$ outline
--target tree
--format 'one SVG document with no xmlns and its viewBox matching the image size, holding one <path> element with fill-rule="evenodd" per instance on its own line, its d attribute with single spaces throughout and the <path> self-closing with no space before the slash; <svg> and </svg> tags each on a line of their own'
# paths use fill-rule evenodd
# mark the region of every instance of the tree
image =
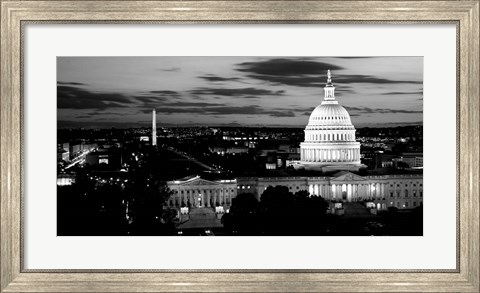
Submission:
<svg viewBox="0 0 480 293">
<path fill-rule="evenodd" d="M 292 213 L 295 212 L 294 202 L 295 199 L 293 195 L 286 186 L 274 186 L 276 187 L 268 186 L 261 196 L 259 212 L 261 212 L 259 216 L 262 222 L 262 228 L 265 234 L 270 235 L 290 235 L 295 228 L 296 223 Z"/>
<path fill-rule="evenodd" d="M 222 222 L 226 231 L 232 234 L 247 235 L 254 235 L 258 233 L 258 221 L 257 214 L 258 202 L 254 195 L 250 193 L 245 193 L 237 195 L 232 201 L 232 205 L 229 212 L 222 217 Z"/>
<path fill-rule="evenodd" d="M 129 194 L 132 220 L 132 234 L 137 235 L 170 235 L 174 234 L 174 220 L 177 212 L 164 208 L 165 203 L 171 196 L 173 192 L 169 190 L 165 183 L 144 173 L 138 172 L 136 177 L 126 186 L 125 190 Z"/>
</svg>

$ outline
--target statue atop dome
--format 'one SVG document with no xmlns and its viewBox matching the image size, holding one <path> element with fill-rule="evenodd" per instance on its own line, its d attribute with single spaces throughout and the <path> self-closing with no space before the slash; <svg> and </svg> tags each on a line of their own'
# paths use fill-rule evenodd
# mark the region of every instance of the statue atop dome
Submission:
<svg viewBox="0 0 480 293">
<path fill-rule="evenodd" d="M 327 101 L 334 101 L 335 99 L 335 88 L 332 83 L 331 76 L 331 72 L 329 69 L 327 72 L 327 83 L 325 87 L 324 86 L 325 95 L 324 100 Z"/>
</svg>

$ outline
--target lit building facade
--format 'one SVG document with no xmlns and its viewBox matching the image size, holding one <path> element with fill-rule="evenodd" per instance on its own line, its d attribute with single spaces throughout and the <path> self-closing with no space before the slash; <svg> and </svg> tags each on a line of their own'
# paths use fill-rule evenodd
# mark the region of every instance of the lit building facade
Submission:
<svg viewBox="0 0 480 293">
<path fill-rule="evenodd" d="M 237 187 L 236 180 L 219 180 L 211 181 L 195 176 L 196 177 L 186 178 L 181 180 L 169 181 L 167 182 L 168 188 L 174 192 L 167 202 L 168 207 L 173 207 L 205 208 L 221 206 L 225 208 L 230 207 L 233 198 L 235 198 L 237 194 Z"/>
<path fill-rule="evenodd" d="M 335 88 L 332 83 L 330 70 L 329 69 L 327 83 L 324 89 L 325 94 L 322 103 L 315 108 L 311 114 L 307 125 L 305 129 L 305 140 L 300 144 L 301 158 L 300 163 L 296 168 L 301 168 L 326 171 L 339 170 L 346 170 L 357 171 L 364 166 L 360 162 L 360 143 L 356 141 L 355 134 L 355 128 L 351 122 L 350 115 L 344 107 L 338 104 L 338 102 L 335 98 Z"/>
<path fill-rule="evenodd" d="M 212 181 L 203 179 L 198 176 L 186 179 L 166 182 L 173 193 L 166 205 L 173 208 L 187 207 L 194 208 L 223 206 L 226 210 L 231 206 L 232 200 L 239 194 L 252 192 L 259 201 L 265 189 L 270 186 L 286 186 L 293 193 L 303 190 L 309 192 L 309 194 L 323 197 L 326 201 L 343 202 L 370 201 L 376 204 L 377 209 L 383 210 L 393 207 L 404 209 L 414 208 L 423 204 L 423 175 L 381 175 L 361 176 L 345 171 L 341 171 L 331 176 L 311 177 L 239 177 L 233 180 L 218 180 Z"/>
<path fill-rule="evenodd" d="M 286 186 L 293 193 L 303 190 L 309 192 L 309 194 L 320 196 L 329 201 L 347 202 L 364 201 L 373 201 L 378 209 L 388 209 L 388 207 L 394 207 L 402 209 L 414 208 L 423 204 L 423 175 L 383 175 L 361 176 L 345 171 L 341 171 L 331 176 L 313 177 L 272 177 L 268 178 L 246 177 L 241 177 L 237 178 L 237 193 L 252 193 L 259 199 L 266 188 L 270 186 Z"/>
</svg>

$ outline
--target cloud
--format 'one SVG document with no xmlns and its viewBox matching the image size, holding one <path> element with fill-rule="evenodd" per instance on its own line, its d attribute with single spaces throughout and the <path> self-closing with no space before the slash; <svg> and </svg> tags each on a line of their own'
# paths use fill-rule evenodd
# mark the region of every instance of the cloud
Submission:
<svg viewBox="0 0 480 293">
<path fill-rule="evenodd" d="M 159 69 L 159 71 L 170 72 L 176 72 L 180 70 L 180 68 L 178 67 L 173 67 L 169 68 Z"/>
<path fill-rule="evenodd" d="M 306 87 L 320 87 L 325 84 L 326 80 L 322 80 L 318 77 L 304 76 L 282 76 L 260 75 L 248 75 L 247 77 L 264 81 L 271 83 L 275 85 L 281 85 L 281 84 L 293 86 Z"/>
<path fill-rule="evenodd" d="M 421 110 L 415 110 L 395 109 L 376 108 L 360 107 L 354 107 L 344 106 L 344 108 L 348 111 L 352 111 L 358 113 L 365 113 L 386 114 L 390 114 L 388 113 L 395 114 L 399 113 L 408 114 L 412 114 L 423 113 L 423 111 Z M 352 116 L 352 114 L 349 115 Z"/>
<path fill-rule="evenodd" d="M 313 61 L 309 59 L 291 59 L 280 58 L 254 62 L 246 62 L 237 64 L 237 71 L 243 72 L 247 73 L 246 77 L 276 84 L 281 84 L 302 87 L 320 87 L 324 85 L 326 81 L 326 73 L 329 69 L 334 71 L 333 82 L 344 84 L 356 83 L 393 84 L 402 84 L 407 83 L 418 84 L 422 84 L 422 81 L 408 80 L 393 80 L 367 75 L 346 75 L 338 72 L 343 67 L 329 63 Z M 338 57 L 341 58 L 370 58 L 368 57 Z"/>
<path fill-rule="evenodd" d="M 168 100 L 168 98 L 160 96 L 148 95 L 144 95 L 142 96 L 134 96 L 133 98 L 140 102 L 145 103 L 151 103 L 155 102 Z"/>
<path fill-rule="evenodd" d="M 113 127 L 120 128 L 145 127 L 151 126 L 151 120 L 147 123 L 139 122 L 115 122 L 108 119 L 107 121 L 97 121 L 99 120 L 91 121 L 79 121 L 61 120 L 57 120 L 57 128 L 84 128 L 88 129 L 97 128 L 109 128 Z"/>
<path fill-rule="evenodd" d="M 120 116 L 133 115 L 136 113 L 120 112 L 106 112 L 94 111 L 96 112 L 84 113 L 80 114 L 85 116 L 82 118 L 86 118 L 86 115 L 88 115 L 88 117 L 99 116 L 107 115 L 116 116 Z M 77 118 L 79 117 L 78 115 Z"/>
<path fill-rule="evenodd" d="M 146 107 L 150 108 L 158 106 L 160 104 L 164 103 L 173 99 L 178 99 L 182 96 L 181 95 L 180 93 L 176 91 L 166 90 L 154 90 L 156 91 L 152 91 L 144 92 L 139 95 L 134 96 L 133 98 L 142 105 L 139 106 L 142 107 Z"/>
<path fill-rule="evenodd" d="M 237 71 L 245 72 L 257 75 L 280 76 L 296 76 L 326 74 L 328 69 L 335 70 L 342 69 L 342 67 L 332 64 L 321 62 L 312 61 L 307 59 L 289 59 L 279 58 L 277 59 L 271 59 L 263 61 L 253 62 L 246 62 L 237 64 Z"/>
<path fill-rule="evenodd" d="M 272 111 L 272 113 L 270 113 L 270 116 L 275 117 L 295 117 L 295 114 L 291 111 Z"/>
<path fill-rule="evenodd" d="M 348 83 L 346 84 L 355 83 L 362 83 L 385 84 L 408 84 L 406 83 L 415 84 L 423 84 L 423 81 L 405 80 L 393 80 L 381 78 L 369 75 L 345 75 L 339 74 L 337 75 L 336 75 L 332 78 L 334 83 Z"/>
<path fill-rule="evenodd" d="M 63 85 L 82 86 L 87 84 L 76 82 L 65 82 L 59 81 L 58 80 L 57 85 Z"/>
<path fill-rule="evenodd" d="M 180 95 L 180 93 L 176 91 L 168 90 L 155 90 L 153 91 L 149 91 L 148 94 L 158 94 L 163 96 L 174 97 L 179 97 Z"/>
<path fill-rule="evenodd" d="M 422 95 L 423 93 L 423 91 L 416 91 L 414 92 L 392 92 L 382 93 L 382 95 Z"/>
<path fill-rule="evenodd" d="M 127 107 L 133 102 L 127 97 L 118 93 L 105 93 L 93 92 L 75 87 L 71 86 L 59 85 L 57 88 L 57 108 L 62 109 L 95 109 L 99 110 L 111 108 L 116 108 Z"/>
<path fill-rule="evenodd" d="M 206 115 L 221 115 L 219 116 L 228 115 L 267 115 L 273 117 L 295 117 L 295 113 L 290 109 L 274 108 L 276 109 L 265 109 L 256 105 L 240 106 L 229 106 L 220 104 L 208 103 L 176 103 L 175 106 L 181 106 L 179 107 L 172 107 L 173 104 L 166 106 L 157 107 L 156 109 L 157 113 L 170 114 L 178 114 L 182 113 Z M 142 109 L 141 113 L 150 113 L 152 109 Z"/>
<path fill-rule="evenodd" d="M 339 59 L 360 59 L 373 58 L 377 58 L 373 56 L 344 56 L 342 57 L 334 57 L 332 58 Z"/>
<path fill-rule="evenodd" d="M 206 74 L 208 75 L 199 76 L 197 77 L 208 81 L 215 82 L 234 81 L 240 80 L 240 78 L 234 77 L 222 77 L 211 74 Z"/>
<path fill-rule="evenodd" d="M 283 90 L 276 91 L 272 91 L 265 89 L 258 89 L 249 87 L 251 88 L 200 88 L 190 91 L 194 95 L 209 95 L 224 96 L 235 97 L 252 98 L 252 96 L 274 96 L 272 95 L 278 96 L 282 95 L 286 92 Z"/>
</svg>

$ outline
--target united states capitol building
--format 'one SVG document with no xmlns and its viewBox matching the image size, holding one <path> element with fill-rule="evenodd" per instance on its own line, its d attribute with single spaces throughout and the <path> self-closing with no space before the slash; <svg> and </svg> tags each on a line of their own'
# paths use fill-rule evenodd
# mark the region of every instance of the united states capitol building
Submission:
<svg viewBox="0 0 480 293">
<path fill-rule="evenodd" d="M 173 193 L 167 204 L 172 207 L 188 206 L 192 209 L 199 208 L 210 208 L 228 211 L 233 199 L 240 193 L 252 193 L 259 199 L 266 188 L 270 186 L 286 186 L 293 193 L 303 190 L 307 191 L 312 195 L 318 195 L 331 202 L 345 202 L 366 201 L 378 210 L 385 210 L 392 206 L 401 209 L 411 209 L 423 204 L 423 178 L 422 174 L 408 175 L 373 175 L 361 176 L 355 173 L 367 166 L 362 165 L 360 159 L 360 143 L 355 140 L 355 128 L 351 121 L 349 113 L 336 99 L 330 71 L 329 70 L 323 101 L 312 112 L 305 130 L 305 139 L 300 145 L 300 161 L 294 162 L 294 168 L 300 170 L 318 171 L 319 176 L 275 177 L 238 177 L 232 180 L 206 180 L 198 176 L 167 182 Z"/>
</svg>

